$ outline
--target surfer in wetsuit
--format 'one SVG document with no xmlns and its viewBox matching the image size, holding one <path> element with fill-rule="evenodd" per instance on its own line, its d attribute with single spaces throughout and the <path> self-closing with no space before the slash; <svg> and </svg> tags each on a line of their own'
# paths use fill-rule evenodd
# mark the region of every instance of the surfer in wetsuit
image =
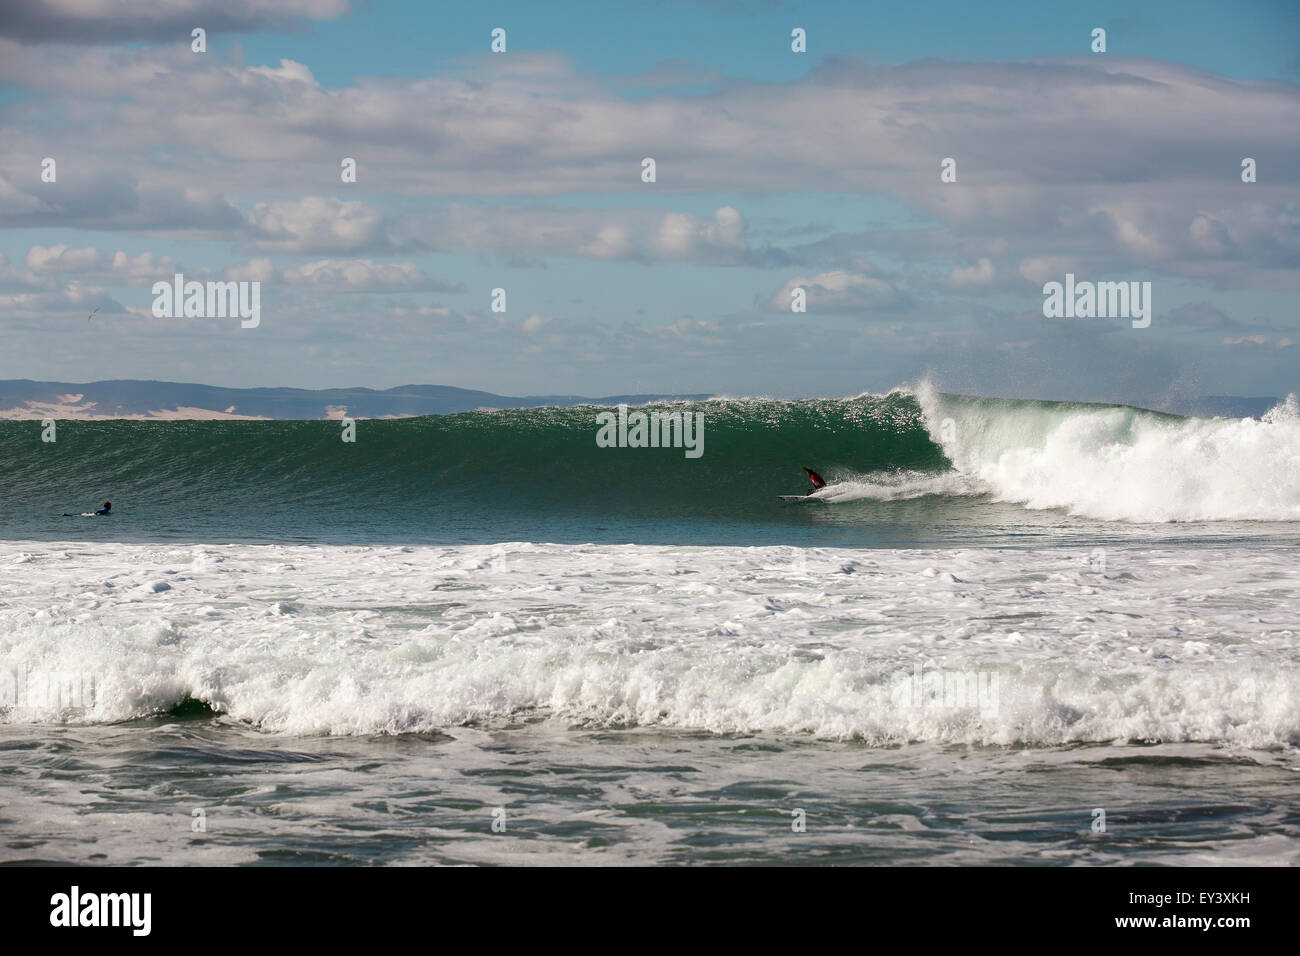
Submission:
<svg viewBox="0 0 1300 956">
<path fill-rule="evenodd" d="M 93 515 L 98 516 L 102 516 L 111 515 L 111 502 L 105 501 L 102 508 L 93 512 Z M 66 517 L 71 516 L 78 516 L 70 513 L 64 513 L 60 516 Z"/>
<path fill-rule="evenodd" d="M 822 488 L 826 487 L 826 483 L 824 479 L 815 472 L 803 465 L 802 468 L 808 475 L 812 483 L 812 487 L 805 495 L 810 495 Z"/>
</svg>

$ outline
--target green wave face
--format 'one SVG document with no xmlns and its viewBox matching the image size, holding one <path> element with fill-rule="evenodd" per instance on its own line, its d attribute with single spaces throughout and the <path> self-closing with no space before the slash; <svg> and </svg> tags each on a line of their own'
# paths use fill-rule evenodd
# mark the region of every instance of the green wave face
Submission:
<svg viewBox="0 0 1300 956">
<path fill-rule="evenodd" d="M 532 511 L 550 509 L 644 516 L 729 513 L 780 494 L 800 494 L 809 487 L 800 466 L 808 465 L 833 483 L 840 476 L 891 470 L 943 471 L 949 467 L 942 451 L 930 438 L 917 401 L 909 394 L 895 393 L 844 400 L 775 401 L 745 400 L 640 405 L 629 411 L 703 415 L 703 453 L 689 458 L 685 448 L 598 447 L 598 414 L 612 409 L 594 406 L 470 412 L 455 415 L 357 422 L 355 443 L 344 443 L 338 422 L 61 422 L 56 444 L 41 443 L 39 422 L 0 423 L 0 477 L 13 501 L 37 501 L 56 513 L 110 498 L 125 511 L 142 503 L 184 503 L 189 510 L 273 514 L 310 508 L 415 512 L 486 508 Z"/>
<path fill-rule="evenodd" d="M 552 407 L 356 422 L 355 442 L 344 442 L 341 423 L 316 421 L 62 422 L 56 443 L 44 443 L 39 421 L 0 423 L 0 483 L 5 495 L 0 537 L 240 539 L 446 542 L 470 540 L 885 544 L 918 539 L 913 530 L 961 526 L 965 535 L 1021 524 L 1080 520 L 1149 523 L 1300 520 L 1300 409 L 1292 398 L 1259 419 L 1187 419 L 1125 406 L 975 398 L 938 393 L 923 385 L 915 391 L 833 400 L 782 401 L 751 399 L 655 404 L 628 409 L 628 446 L 601 447 L 601 417 L 615 410 L 602 406 Z M 702 453 L 695 457 L 687 440 L 674 447 L 630 447 L 636 413 L 702 418 Z M 50 515 L 85 512 L 104 500 L 114 500 L 114 531 L 109 523 L 51 526 Z M 774 498 L 808 491 L 805 464 L 832 485 L 819 495 L 830 507 L 780 504 Z M 802 537 L 777 532 L 802 527 Z"/>
</svg>

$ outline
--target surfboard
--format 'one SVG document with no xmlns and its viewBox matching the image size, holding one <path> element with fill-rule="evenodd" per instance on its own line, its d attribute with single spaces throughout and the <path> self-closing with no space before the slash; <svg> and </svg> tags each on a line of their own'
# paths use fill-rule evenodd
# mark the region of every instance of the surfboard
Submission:
<svg viewBox="0 0 1300 956">
<path fill-rule="evenodd" d="M 818 501 L 824 503 L 824 499 L 805 495 L 780 495 L 782 496 L 777 496 L 779 500 L 788 501 Z"/>
</svg>

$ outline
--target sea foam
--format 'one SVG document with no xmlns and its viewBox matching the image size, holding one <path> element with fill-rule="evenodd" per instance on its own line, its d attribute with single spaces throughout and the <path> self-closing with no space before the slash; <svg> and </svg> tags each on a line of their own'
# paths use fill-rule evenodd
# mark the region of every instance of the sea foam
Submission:
<svg viewBox="0 0 1300 956">
<path fill-rule="evenodd" d="M 9 676 L 0 720 L 19 723 L 119 721 L 167 712 L 189 698 L 264 731 L 301 735 L 423 732 L 474 723 L 505 726 L 539 718 L 580 726 L 650 725 L 721 733 L 783 733 L 890 744 L 909 741 L 1045 745 L 1120 739 L 1212 742 L 1257 748 L 1300 741 L 1300 573 L 1286 550 L 1261 547 L 1107 549 L 1103 569 L 1089 550 L 869 550 L 520 544 L 417 548 L 220 545 L 160 550 L 103 544 L 52 547 L 27 542 L 0 545 L 6 598 L 0 609 L 0 667 L 7 675 L 91 675 L 94 694 L 81 702 L 22 694 Z M 959 696 L 972 679 L 995 691 L 996 699 Z"/>
<path fill-rule="evenodd" d="M 932 439 L 941 445 L 959 473 L 998 499 L 1037 509 L 1057 508 L 1096 519 L 1144 522 L 1242 520 L 1300 521 L 1300 411 L 1294 394 L 1259 420 L 1181 418 L 1124 406 L 1077 405 L 966 398 L 941 394 L 924 385 L 917 392 Z"/>
</svg>

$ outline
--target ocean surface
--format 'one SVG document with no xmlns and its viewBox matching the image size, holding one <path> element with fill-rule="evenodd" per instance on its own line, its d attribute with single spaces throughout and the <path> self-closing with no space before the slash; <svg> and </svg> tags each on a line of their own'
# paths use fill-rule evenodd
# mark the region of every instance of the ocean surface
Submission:
<svg viewBox="0 0 1300 956">
<path fill-rule="evenodd" d="M 967 398 L 919 388 L 838 400 L 719 399 L 630 409 L 703 417 L 703 448 L 598 446 L 598 407 L 520 409 L 360 422 L 350 443 L 340 422 L 60 422 L 50 443 L 38 421 L 0 423 L 0 862 L 235 864 L 616 863 L 1119 864 L 1300 863 L 1300 417 L 1294 396 L 1259 419 L 1192 419 L 1121 406 Z M 829 481 L 810 501 L 777 500 L 806 490 L 805 464 Z M 79 516 L 112 499 L 112 518 Z"/>
</svg>

